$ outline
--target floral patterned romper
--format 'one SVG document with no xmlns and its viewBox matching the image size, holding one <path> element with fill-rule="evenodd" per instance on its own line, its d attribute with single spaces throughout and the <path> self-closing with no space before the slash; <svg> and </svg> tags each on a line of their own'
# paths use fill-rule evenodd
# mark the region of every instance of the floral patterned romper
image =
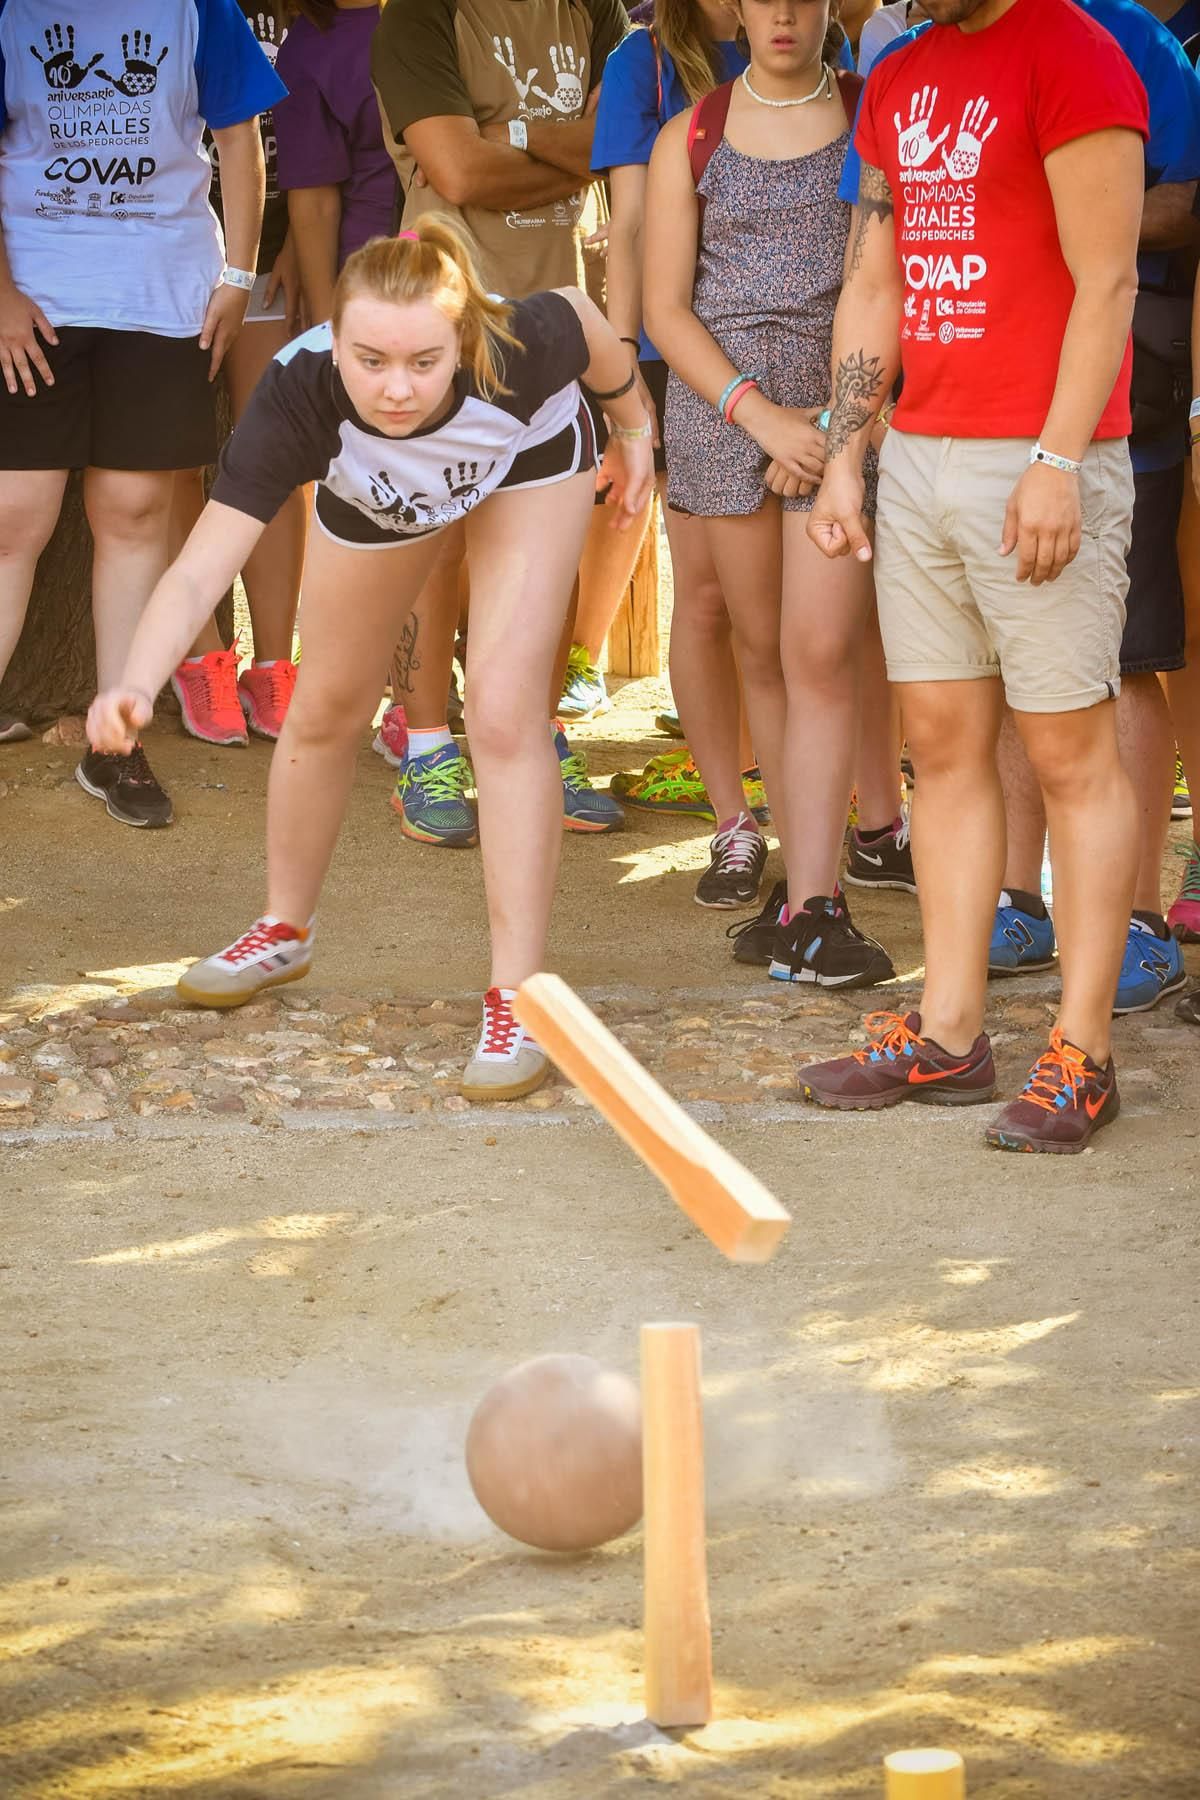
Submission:
<svg viewBox="0 0 1200 1800">
<path fill-rule="evenodd" d="M 841 286 L 851 208 L 837 197 L 849 133 L 843 133 L 830 144 L 803 157 L 778 160 L 747 156 L 721 138 L 701 176 L 697 191 L 705 200 L 692 308 L 737 369 L 756 374 L 764 395 L 778 405 L 822 409 L 830 403 L 832 325 Z M 673 373 L 669 374 L 665 425 L 670 507 L 689 514 L 718 517 L 753 514 L 763 505 L 766 458 L 757 443 L 735 423 L 727 425 L 713 407 Z M 874 515 L 876 483 L 875 452 L 867 453 L 866 512 Z M 781 500 L 787 510 L 812 510 L 813 495 Z"/>
</svg>

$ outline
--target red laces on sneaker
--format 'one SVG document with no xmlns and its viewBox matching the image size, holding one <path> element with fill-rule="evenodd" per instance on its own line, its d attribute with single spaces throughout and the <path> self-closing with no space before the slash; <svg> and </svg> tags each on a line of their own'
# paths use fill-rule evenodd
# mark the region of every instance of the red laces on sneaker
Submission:
<svg viewBox="0 0 1200 1800">
<path fill-rule="evenodd" d="M 909 1028 L 904 1018 L 899 1015 L 885 1011 L 868 1014 L 864 1022 L 870 1037 L 868 1045 L 863 1049 L 852 1053 L 855 1060 L 862 1065 L 872 1059 L 872 1055 L 885 1056 L 890 1052 L 892 1056 L 898 1056 L 906 1053 L 910 1046 L 922 1044 L 924 1040 Z"/>
<path fill-rule="evenodd" d="M 260 921 L 222 953 L 223 960 L 232 963 L 244 962 L 280 943 L 298 941 L 300 935 L 292 926 L 279 922 L 268 924 Z"/>
<path fill-rule="evenodd" d="M 1065 1044 L 1060 1031 L 1056 1028 L 1051 1035 L 1050 1045 L 1038 1060 L 1022 1093 L 1023 1098 L 1051 1113 L 1058 1110 L 1059 1097 L 1066 1091 L 1068 1104 L 1074 1104 L 1079 1090 L 1087 1080 L 1087 1072 L 1083 1065 L 1083 1053 Z"/>
<path fill-rule="evenodd" d="M 510 1002 L 503 997 L 499 989 L 491 988 L 484 996 L 484 1020 L 480 1053 L 506 1056 L 512 1053 L 521 1028 L 512 1012 Z"/>
</svg>

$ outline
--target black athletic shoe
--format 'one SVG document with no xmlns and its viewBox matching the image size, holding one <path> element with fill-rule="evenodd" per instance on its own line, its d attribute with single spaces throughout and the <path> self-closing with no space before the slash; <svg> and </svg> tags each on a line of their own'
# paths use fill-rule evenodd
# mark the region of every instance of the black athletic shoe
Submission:
<svg viewBox="0 0 1200 1800">
<path fill-rule="evenodd" d="M 697 905 L 716 908 L 734 908 L 753 904 L 757 901 L 768 854 L 766 841 L 747 814 L 742 813 L 734 823 L 710 841 L 710 867 L 700 876 L 694 896 Z"/>
<path fill-rule="evenodd" d="M 863 935 L 853 925 L 844 900 L 817 895 L 806 902 L 802 911 L 776 929 L 774 951 L 769 970 L 771 978 L 838 988 L 865 987 L 887 980 L 894 975 L 894 966 L 881 945 Z"/>
<path fill-rule="evenodd" d="M 758 915 L 749 920 L 727 927 L 726 935 L 733 943 L 733 958 L 740 963 L 765 967 L 771 963 L 781 914 L 787 902 L 787 881 L 779 881 L 774 884 L 766 903 Z"/>
<path fill-rule="evenodd" d="M 142 747 L 139 743 L 126 755 L 99 753 L 89 748 L 76 770 L 76 779 L 86 792 L 105 802 L 108 814 L 120 822 L 140 828 L 162 828 L 172 823 L 173 811 L 170 799 L 153 775 Z"/>
<path fill-rule="evenodd" d="M 1200 1026 L 1200 984 L 1182 997 L 1177 1003 L 1175 1009 L 1175 1015 L 1185 1022 L 1194 1025 Z"/>
<path fill-rule="evenodd" d="M 845 880 L 852 885 L 916 893 L 908 820 L 900 819 L 889 833 L 864 841 L 858 829 L 851 830 Z"/>
</svg>

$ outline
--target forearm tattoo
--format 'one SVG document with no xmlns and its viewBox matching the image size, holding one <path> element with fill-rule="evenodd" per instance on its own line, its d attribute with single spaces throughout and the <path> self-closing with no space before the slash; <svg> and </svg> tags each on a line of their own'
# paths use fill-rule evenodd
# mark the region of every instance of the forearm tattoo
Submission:
<svg viewBox="0 0 1200 1800">
<path fill-rule="evenodd" d="M 408 694 L 413 694 L 412 676 L 420 672 L 422 664 L 417 651 L 420 623 L 417 613 L 413 610 L 401 629 L 400 637 L 395 649 L 393 665 L 393 680 L 398 690 Z"/>
<path fill-rule="evenodd" d="M 872 165 L 862 164 L 855 227 L 846 276 L 848 280 L 858 271 L 863 260 L 868 230 L 873 218 L 882 222 L 893 216 L 894 204 L 892 192 L 883 171 Z"/>
<path fill-rule="evenodd" d="M 834 400 L 825 446 L 826 462 L 832 461 L 861 429 L 869 424 L 878 409 L 877 396 L 883 383 L 884 371 L 882 359 L 877 356 L 868 356 L 862 348 L 839 360 L 834 376 Z"/>
</svg>

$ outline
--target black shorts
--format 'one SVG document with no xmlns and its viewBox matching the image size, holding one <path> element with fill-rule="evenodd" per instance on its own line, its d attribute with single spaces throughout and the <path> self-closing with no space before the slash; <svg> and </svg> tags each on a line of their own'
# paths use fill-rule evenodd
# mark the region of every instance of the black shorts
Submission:
<svg viewBox="0 0 1200 1800">
<path fill-rule="evenodd" d="M 200 467 L 215 461 L 218 450 L 213 386 L 208 382 L 209 352 L 200 350 L 197 338 L 179 339 L 146 332 L 69 326 L 58 328 L 59 344 L 42 346 L 56 382 L 48 388 L 35 370 L 36 392 L 31 398 L 22 389 L 12 396 L 0 382 L 0 469 L 21 471 L 98 468 L 163 471 Z"/>
<path fill-rule="evenodd" d="M 1185 667 L 1185 604 L 1176 544 L 1185 473 L 1182 462 L 1169 470 L 1134 474 L 1135 498 L 1130 549 L 1127 562 L 1130 583 L 1126 611 L 1126 622 L 1120 652 L 1120 666 L 1122 675 L 1164 672 Z"/>
<path fill-rule="evenodd" d="M 496 491 L 551 484 L 596 467 L 598 459 L 594 417 L 586 401 L 581 401 L 575 420 L 561 432 L 549 439 L 518 454 Z"/>
</svg>

